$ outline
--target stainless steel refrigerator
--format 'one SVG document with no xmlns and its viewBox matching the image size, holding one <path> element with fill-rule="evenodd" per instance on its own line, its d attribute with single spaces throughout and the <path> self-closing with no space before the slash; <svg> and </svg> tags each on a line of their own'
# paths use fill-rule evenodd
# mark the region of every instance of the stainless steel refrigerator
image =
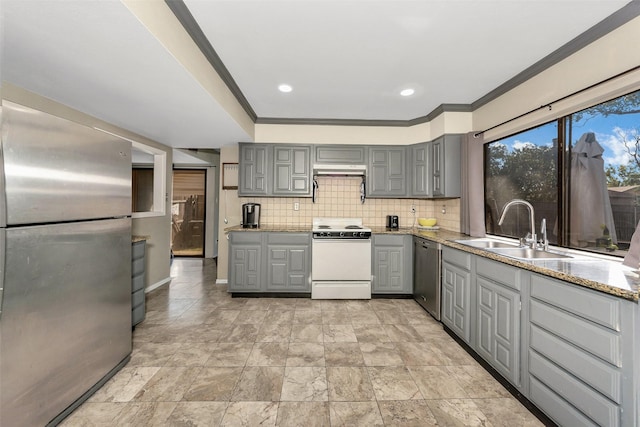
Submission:
<svg viewBox="0 0 640 427">
<path fill-rule="evenodd" d="M 0 172 L 0 426 L 34 426 L 57 422 L 101 383 L 126 363 L 131 351 L 131 166 L 129 142 L 85 126 L 3 100 L 2 105 L 2 135 Z"/>
</svg>

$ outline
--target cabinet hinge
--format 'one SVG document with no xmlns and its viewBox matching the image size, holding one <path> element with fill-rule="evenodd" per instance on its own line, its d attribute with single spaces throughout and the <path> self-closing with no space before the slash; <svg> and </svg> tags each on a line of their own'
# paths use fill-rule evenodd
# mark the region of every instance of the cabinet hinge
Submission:
<svg viewBox="0 0 640 427">
<path fill-rule="evenodd" d="M 523 310 L 522 309 L 522 303 L 523 302 L 519 301 L 519 311 Z"/>
</svg>

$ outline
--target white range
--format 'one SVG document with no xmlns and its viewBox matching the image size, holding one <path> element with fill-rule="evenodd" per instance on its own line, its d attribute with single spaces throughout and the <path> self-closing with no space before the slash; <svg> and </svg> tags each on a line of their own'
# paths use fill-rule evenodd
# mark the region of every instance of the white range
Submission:
<svg viewBox="0 0 640 427">
<path fill-rule="evenodd" d="M 314 218 L 312 224 L 312 278 L 311 299 L 371 299 L 371 229 L 363 227 L 362 218 Z"/>
</svg>

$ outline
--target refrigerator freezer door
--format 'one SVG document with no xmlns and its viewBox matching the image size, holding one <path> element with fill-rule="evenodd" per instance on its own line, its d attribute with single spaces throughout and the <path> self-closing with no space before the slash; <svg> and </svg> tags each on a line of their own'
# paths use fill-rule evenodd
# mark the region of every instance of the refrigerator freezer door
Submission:
<svg viewBox="0 0 640 427">
<path fill-rule="evenodd" d="M 2 107 L 2 151 L 4 174 L 4 198 L 0 203 L 6 203 L 6 222 L 0 221 L 0 226 L 47 223 L 125 216 L 131 215 L 131 143 L 127 141 L 79 124 L 3 100 Z"/>
<path fill-rule="evenodd" d="M 21 227 L 0 230 L 6 256 L 3 272 L 4 276 L 0 325 L 0 426 L 28 426 L 44 425 L 75 401 L 131 353 L 131 255 L 130 218 L 115 219 L 41 226 Z"/>
</svg>

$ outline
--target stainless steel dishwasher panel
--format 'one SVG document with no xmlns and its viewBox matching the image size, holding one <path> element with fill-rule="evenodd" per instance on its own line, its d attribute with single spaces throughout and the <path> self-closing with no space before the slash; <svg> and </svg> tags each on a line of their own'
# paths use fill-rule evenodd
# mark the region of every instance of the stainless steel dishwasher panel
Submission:
<svg viewBox="0 0 640 427">
<path fill-rule="evenodd" d="M 421 238 L 414 238 L 414 299 L 428 312 L 438 321 L 441 317 L 441 245 Z"/>
</svg>

